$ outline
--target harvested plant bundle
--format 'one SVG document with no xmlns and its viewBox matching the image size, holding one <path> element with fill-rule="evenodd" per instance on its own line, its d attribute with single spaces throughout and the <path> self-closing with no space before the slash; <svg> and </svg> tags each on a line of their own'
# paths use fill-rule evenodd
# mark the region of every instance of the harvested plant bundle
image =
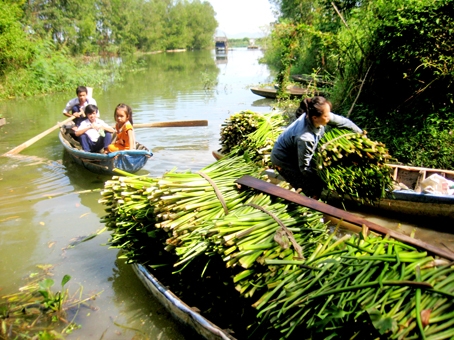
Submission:
<svg viewBox="0 0 454 340">
<path fill-rule="evenodd" d="M 245 111 L 241 111 L 238 113 L 233 114 L 228 118 L 224 122 L 221 126 L 220 134 L 221 152 L 227 155 L 234 148 L 240 144 L 245 140 L 247 135 L 255 131 L 258 127 L 259 121 L 263 119 L 262 115 L 256 112 L 247 110 Z"/>
<path fill-rule="evenodd" d="M 247 199 L 246 193 L 235 190 L 235 180 L 244 175 L 253 175 L 258 176 L 259 171 L 254 165 L 245 162 L 243 157 L 232 157 L 216 162 L 196 173 L 189 172 L 179 173 L 172 171 L 164 174 L 161 178 L 142 177 L 136 176 L 114 177 L 106 183 L 99 202 L 107 206 L 107 214 L 102 220 L 113 232 L 109 244 L 113 247 L 122 248 L 129 262 L 148 262 L 155 254 L 148 254 L 150 249 L 147 245 L 152 239 L 161 244 L 167 243 L 167 251 L 181 244 L 188 233 L 203 223 L 219 219 L 236 206 Z M 202 247 L 198 247 L 201 254 Z"/>
<path fill-rule="evenodd" d="M 384 197 L 386 191 L 392 189 L 392 178 L 390 173 L 390 169 L 385 163 L 391 158 L 384 144 L 370 140 L 365 134 L 352 133 L 351 131 L 338 129 L 333 129 L 325 133 L 314 156 L 316 170 L 319 176 L 326 184 L 328 189 L 337 193 L 342 196 L 347 195 L 360 200 L 372 203 L 379 199 Z"/>
<path fill-rule="evenodd" d="M 258 166 L 267 168 L 272 166 L 270 159 L 272 149 L 277 138 L 282 131 L 285 121 L 281 112 L 273 112 L 265 114 L 261 114 L 248 111 L 242 111 L 231 116 L 226 120 L 221 129 L 221 152 L 230 156 L 244 155 Z"/>
<path fill-rule="evenodd" d="M 330 234 L 328 226 L 322 222 L 320 213 L 255 191 L 239 191 L 233 181 L 244 174 L 257 175 L 258 169 L 245 162 L 242 157 L 222 159 L 196 173 L 167 173 L 161 178 L 135 177 L 117 177 L 107 182 L 100 201 L 106 205 L 108 214 L 103 220 L 112 232 L 111 245 L 124 249 L 130 262 L 140 261 L 177 267 L 183 281 L 185 271 L 190 271 L 192 264 L 206 261 L 206 268 L 212 258 L 222 259 L 226 266 L 217 270 L 227 271 L 240 295 L 251 300 L 251 304 L 257 311 L 257 337 L 286 338 L 303 334 L 316 338 L 332 338 L 346 336 L 361 338 L 383 337 L 394 338 L 451 338 L 454 334 L 453 322 L 454 298 L 454 265 L 437 259 L 399 241 L 367 234 L 365 230 L 357 236 Z M 207 290 L 208 286 L 199 283 L 199 289 Z"/>
<path fill-rule="evenodd" d="M 398 339 L 418 338 L 437 339 L 448 339 L 454 336 L 453 320 L 454 300 L 454 265 L 444 260 L 437 260 L 418 250 L 401 242 L 362 233 L 358 236 L 344 237 L 335 242 L 330 239 L 310 256 L 300 268 L 288 273 L 259 300 L 255 304 L 260 311 L 258 317 L 280 332 L 283 338 L 289 337 L 298 327 L 327 336 L 370 338 L 380 336 Z M 370 333 L 374 325 L 376 331 Z"/>
</svg>

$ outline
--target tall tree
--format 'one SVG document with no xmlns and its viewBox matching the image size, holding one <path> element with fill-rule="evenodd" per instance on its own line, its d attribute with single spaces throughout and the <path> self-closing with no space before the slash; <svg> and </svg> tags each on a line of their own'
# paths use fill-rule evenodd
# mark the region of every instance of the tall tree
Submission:
<svg viewBox="0 0 454 340">
<path fill-rule="evenodd" d="M 192 36 L 188 44 L 188 48 L 199 49 L 212 45 L 213 37 L 216 28 L 218 24 L 215 18 L 215 13 L 211 4 L 205 1 L 201 3 L 199 0 L 195 0 L 188 4 L 188 13 L 190 19 L 187 28 L 191 35 Z"/>
<path fill-rule="evenodd" d="M 23 67 L 28 64 L 33 55 L 33 49 L 31 43 L 27 38 L 26 32 L 25 34 L 20 23 L 24 13 L 20 6 L 22 1 L 0 1 L 0 75 L 1 75 L 10 70 Z"/>
</svg>

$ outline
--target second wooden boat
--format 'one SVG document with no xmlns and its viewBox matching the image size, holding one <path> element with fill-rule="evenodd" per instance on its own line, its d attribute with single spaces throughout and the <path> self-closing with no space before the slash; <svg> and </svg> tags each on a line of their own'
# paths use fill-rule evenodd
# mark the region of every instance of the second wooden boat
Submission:
<svg viewBox="0 0 454 340">
<path fill-rule="evenodd" d="M 277 96 L 277 91 L 279 90 L 272 88 L 268 88 L 252 87 L 251 90 L 254 94 L 267 98 L 275 99 Z M 293 98 L 300 98 L 304 95 L 308 94 L 308 90 L 303 88 L 293 87 L 289 88 L 287 88 L 286 92 Z"/>
<path fill-rule="evenodd" d="M 420 183 L 429 176 L 433 174 L 437 174 L 449 180 L 454 180 L 454 170 L 448 170 L 406 166 L 402 165 L 388 164 L 392 169 L 394 181 L 409 189 L 394 190 L 388 198 L 381 199 L 373 204 L 361 203 L 347 197 L 342 200 L 336 193 L 330 193 L 324 192 L 322 198 L 329 203 L 336 206 L 343 206 L 347 203 L 349 209 L 353 203 L 355 209 L 365 208 L 380 211 L 386 211 L 398 215 L 404 215 L 414 217 L 438 218 L 454 220 L 454 195 L 446 195 L 425 193 L 421 193 L 420 187 Z M 265 171 L 271 182 L 275 183 L 279 181 L 279 176 L 272 168 Z M 218 160 L 225 156 L 219 151 L 212 151 L 213 157 Z"/>
<path fill-rule="evenodd" d="M 136 145 L 136 150 L 127 150 L 114 152 L 107 154 L 85 152 L 77 141 L 73 139 L 68 130 L 64 127 L 60 128 L 59 139 L 65 149 L 76 163 L 97 174 L 112 175 L 116 174 L 115 169 L 118 169 L 130 173 L 134 173 L 142 169 L 149 159 L 154 154 L 147 148 L 138 142 Z"/>
<path fill-rule="evenodd" d="M 387 211 L 397 215 L 405 215 L 413 217 L 438 218 L 446 218 L 450 220 L 454 220 L 454 195 L 426 193 L 421 192 L 421 184 L 425 179 L 431 175 L 436 174 L 449 180 L 454 180 L 454 170 L 426 168 L 392 164 L 387 165 L 392 168 L 392 172 L 393 180 L 401 187 L 392 192 L 389 198 L 385 198 L 378 201 L 373 204 L 364 204 L 365 207 L 375 210 Z M 332 204 L 339 204 L 340 198 L 335 195 L 329 195 L 325 198 Z"/>
</svg>

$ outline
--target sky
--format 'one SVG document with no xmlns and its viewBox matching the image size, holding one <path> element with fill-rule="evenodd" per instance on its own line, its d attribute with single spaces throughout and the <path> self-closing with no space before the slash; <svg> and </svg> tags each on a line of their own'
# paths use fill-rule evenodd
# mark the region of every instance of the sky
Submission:
<svg viewBox="0 0 454 340">
<path fill-rule="evenodd" d="M 212 4 L 211 5 L 216 13 L 216 19 L 219 24 L 217 34 L 223 35 L 223 33 L 229 38 L 242 38 L 247 37 L 252 38 L 256 38 L 264 35 L 262 27 L 269 27 L 270 22 L 274 22 L 276 19 L 273 13 L 273 5 L 267 0 L 204 0 Z"/>
</svg>

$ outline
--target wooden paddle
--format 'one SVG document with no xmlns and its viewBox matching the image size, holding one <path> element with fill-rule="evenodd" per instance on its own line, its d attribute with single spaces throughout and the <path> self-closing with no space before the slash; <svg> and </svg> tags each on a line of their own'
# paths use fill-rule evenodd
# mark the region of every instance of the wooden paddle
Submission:
<svg viewBox="0 0 454 340">
<path fill-rule="evenodd" d="M 133 124 L 134 128 L 156 127 L 189 127 L 204 126 L 208 126 L 208 121 L 206 120 L 188 120 L 186 121 L 175 121 L 159 122 L 155 122 L 145 123 Z"/>
<path fill-rule="evenodd" d="M 60 123 L 58 123 L 54 126 L 45 131 L 29 140 L 14 148 L 2 155 L 0 156 L 9 156 L 14 155 L 19 153 L 23 150 L 36 142 L 42 138 L 55 130 L 59 128 L 63 125 L 72 121 L 72 120 L 76 118 L 73 116 Z M 87 95 L 88 97 L 92 97 L 93 93 L 93 88 L 91 87 L 87 87 Z"/>
<path fill-rule="evenodd" d="M 2 155 L 3 156 L 9 156 L 17 154 L 23 150 L 36 142 L 42 138 L 55 130 L 59 128 L 63 125 L 72 121 L 75 117 L 71 117 L 60 123 L 58 123 L 54 126 L 36 136 L 29 140 L 14 148 Z"/>
<path fill-rule="evenodd" d="M 382 234 L 388 234 L 395 239 L 406 243 L 426 250 L 434 254 L 438 255 L 447 259 L 454 260 L 454 252 L 444 250 L 435 246 L 384 227 L 359 217 L 346 211 L 336 208 L 324 203 L 297 193 L 277 186 L 259 179 L 249 176 L 244 176 L 234 182 L 287 200 L 313 209 L 359 226 L 365 226 L 372 230 Z"/>
</svg>

